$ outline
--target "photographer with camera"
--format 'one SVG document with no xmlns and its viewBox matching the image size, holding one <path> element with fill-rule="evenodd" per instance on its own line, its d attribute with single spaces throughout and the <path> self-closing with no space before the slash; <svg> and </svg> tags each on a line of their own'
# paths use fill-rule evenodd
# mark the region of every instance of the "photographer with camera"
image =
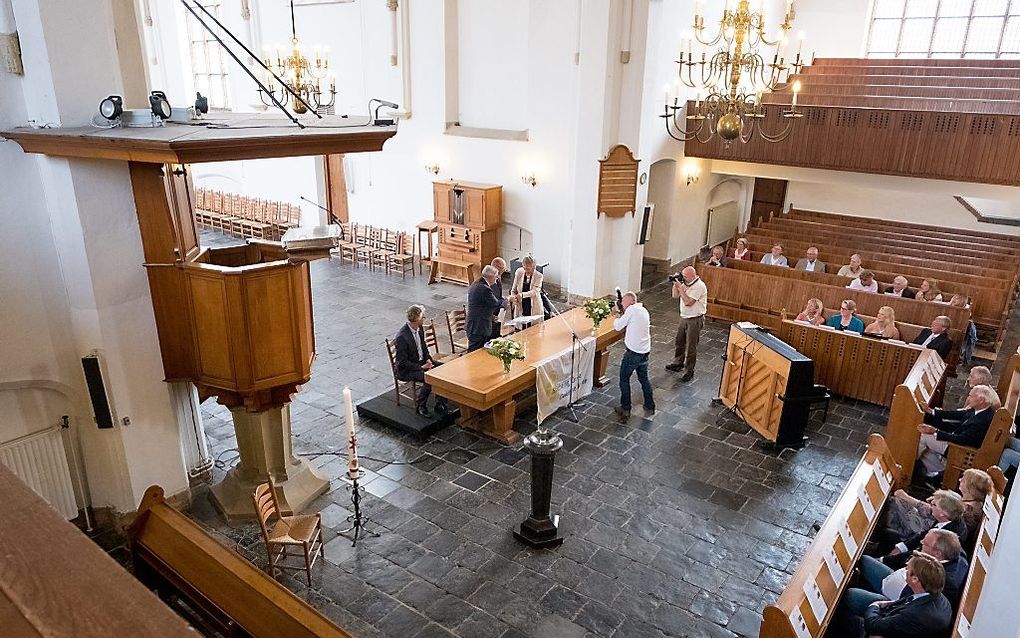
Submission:
<svg viewBox="0 0 1020 638">
<path fill-rule="evenodd" d="M 675 352 L 674 361 L 666 366 L 667 370 L 674 372 L 685 371 L 680 381 L 687 382 L 693 379 L 697 356 L 697 347 L 707 308 L 707 286 L 698 276 L 694 267 L 687 266 L 678 274 L 671 275 L 669 279 L 672 283 L 672 297 L 679 300 L 680 320 L 675 340 Z"/>
</svg>

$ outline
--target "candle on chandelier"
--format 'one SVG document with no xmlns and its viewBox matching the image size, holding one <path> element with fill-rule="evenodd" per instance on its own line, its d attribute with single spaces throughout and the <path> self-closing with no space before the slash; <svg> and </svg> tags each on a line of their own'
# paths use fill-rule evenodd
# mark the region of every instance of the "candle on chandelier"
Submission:
<svg viewBox="0 0 1020 638">
<path fill-rule="evenodd" d="M 701 4 L 700 0 L 696 0 L 694 6 L 694 11 L 695 17 L 697 17 L 701 15 Z"/>
<path fill-rule="evenodd" d="M 317 67 L 321 66 L 322 51 L 322 47 L 317 45 L 315 48 L 316 62 Z"/>
<path fill-rule="evenodd" d="M 331 92 L 335 92 L 335 77 L 333 73 L 329 73 L 328 76 L 329 77 L 330 89 Z"/>
<path fill-rule="evenodd" d="M 792 107 L 796 108 L 798 99 L 798 95 L 801 90 L 801 82 L 798 80 L 793 83 L 793 94 Z"/>
<path fill-rule="evenodd" d="M 797 56 L 799 60 L 802 50 L 803 42 L 805 38 L 805 32 L 802 30 L 798 32 L 798 45 Z"/>
<path fill-rule="evenodd" d="M 346 408 L 346 415 L 348 458 L 348 477 L 351 478 L 358 476 L 360 470 L 358 461 L 352 397 L 349 387 L 345 387 L 343 392 Z"/>
<path fill-rule="evenodd" d="M 788 18 L 791 14 L 792 12 L 793 0 L 787 0 L 786 3 L 786 9 L 785 14 Z"/>
<path fill-rule="evenodd" d="M 680 90 L 680 80 L 678 79 L 674 84 L 673 98 L 673 102 L 674 106 L 678 105 Z"/>
<path fill-rule="evenodd" d="M 700 110 L 701 104 L 701 91 L 699 90 L 696 95 L 696 109 Z"/>
</svg>

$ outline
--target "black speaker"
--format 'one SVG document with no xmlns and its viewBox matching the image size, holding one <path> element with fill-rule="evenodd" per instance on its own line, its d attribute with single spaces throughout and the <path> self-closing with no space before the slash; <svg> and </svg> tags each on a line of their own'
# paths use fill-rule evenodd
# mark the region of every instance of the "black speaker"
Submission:
<svg viewBox="0 0 1020 638">
<path fill-rule="evenodd" d="M 88 355 L 81 359 L 95 420 L 99 428 L 113 428 L 114 426 L 112 410 L 108 399 L 98 355 Z"/>
</svg>

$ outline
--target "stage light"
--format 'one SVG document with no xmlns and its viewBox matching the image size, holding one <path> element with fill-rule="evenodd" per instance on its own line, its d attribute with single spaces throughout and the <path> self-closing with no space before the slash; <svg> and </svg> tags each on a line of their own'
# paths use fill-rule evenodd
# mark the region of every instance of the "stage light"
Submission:
<svg viewBox="0 0 1020 638">
<path fill-rule="evenodd" d="M 99 112 L 102 117 L 111 121 L 119 118 L 123 111 L 123 98 L 118 95 L 111 95 L 100 102 L 99 108 Z"/>
<path fill-rule="evenodd" d="M 163 120 L 169 119 L 172 114 L 172 108 L 164 92 L 162 91 L 151 91 L 149 101 L 152 112 L 155 116 Z"/>
</svg>

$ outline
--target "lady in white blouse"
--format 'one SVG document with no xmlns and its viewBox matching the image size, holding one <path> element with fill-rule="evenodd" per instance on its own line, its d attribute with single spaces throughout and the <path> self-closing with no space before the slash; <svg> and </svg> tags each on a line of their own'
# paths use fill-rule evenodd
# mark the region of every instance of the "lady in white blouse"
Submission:
<svg viewBox="0 0 1020 638">
<path fill-rule="evenodd" d="M 516 270 L 511 288 L 511 295 L 519 295 L 519 301 L 515 301 L 513 305 L 513 317 L 528 316 L 544 314 L 541 296 L 543 274 L 536 269 L 536 263 L 532 255 L 526 255 L 522 260 L 522 267 Z"/>
<path fill-rule="evenodd" d="M 934 302 L 940 302 L 944 299 L 938 288 L 938 283 L 936 279 L 932 278 L 925 278 L 920 285 L 916 298 Z"/>
</svg>

